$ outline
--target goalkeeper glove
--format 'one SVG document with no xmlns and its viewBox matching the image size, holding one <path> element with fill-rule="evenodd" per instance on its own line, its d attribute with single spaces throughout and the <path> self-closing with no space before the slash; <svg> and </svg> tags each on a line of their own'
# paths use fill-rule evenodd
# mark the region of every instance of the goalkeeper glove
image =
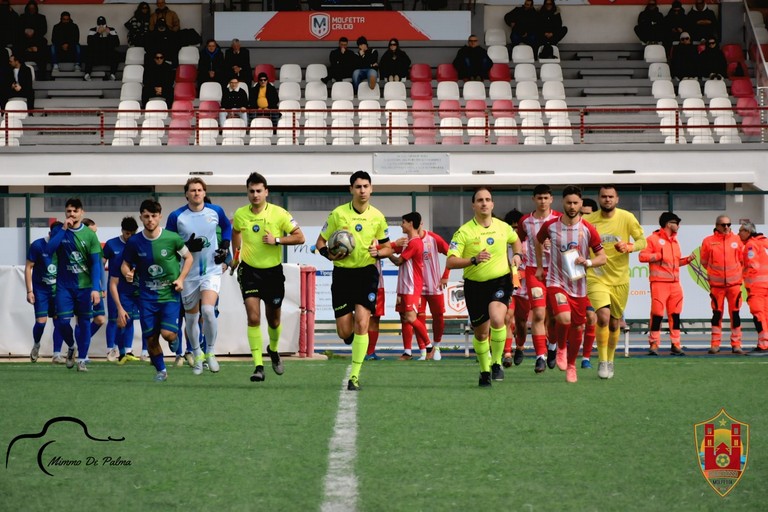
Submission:
<svg viewBox="0 0 768 512">
<path fill-rule="evenodd" d="M 205 247 L 205 242 L 203 238 L 199 237 L 195 238 L 195 234 L 193 232 L 188 240 L 185 244 L 190 252 L 199 252 Z"/>
<path fill-rule="evenodd" d="M 218 249 L 214 252 L 214 262 L 217 264 L 223 264 L 226 260 L 229 253 L 229 249 L 230 241 L 228 240 L 222 240 L 220 244 Z"/>
</svg>

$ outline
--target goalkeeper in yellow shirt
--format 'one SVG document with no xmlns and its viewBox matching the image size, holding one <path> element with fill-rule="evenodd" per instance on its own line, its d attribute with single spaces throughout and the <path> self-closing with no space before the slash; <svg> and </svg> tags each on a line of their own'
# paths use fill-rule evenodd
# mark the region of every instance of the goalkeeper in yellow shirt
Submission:
<svg viewBox="0 0 768 512">
<path fill-rule="evenodd" d="M 604 266 L 588 269 L 587 278 L 587 290 L 588 296 L 597 316 L 596 340 L 599 358 L 598 375 L 601 379 L 611 379 L 614 375 L 614 357 L 620 332 L 620 322 L 627 304 L 629 293 L 629 253 L 642 250 L 646 247 L 646 239 L 640 223 L 631 212 L 618 208 L 619 198 L 616 187 L 612 185 L 602 185 L 599 190 L 598 196 L 599 210 L 583 217 L 589 222 L 594 225 L 600 235 L 607 257 L 607 262 Z"/>
</svg>

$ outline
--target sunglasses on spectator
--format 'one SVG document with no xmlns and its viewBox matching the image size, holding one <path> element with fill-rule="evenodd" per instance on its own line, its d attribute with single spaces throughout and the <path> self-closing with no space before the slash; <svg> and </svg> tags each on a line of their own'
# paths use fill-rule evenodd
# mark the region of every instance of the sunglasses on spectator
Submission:
<svg viewBox="0 0 768 512">
<path fill-rule="evenodd" d="M 716 41 L 709 41 L 708 44 L 711 45 L 715 45 L 717 44 Z"/>
<path fill-rule="evenodd" d="M 469 42 L 472 43 L 477 43 L 478 41 L 478 39 L 469 39 Z"/>
<path fill-rule="evenodd" d="M 165 58 L 161 55 L 157 55 L 153 58 L 160 60 L 158 59 L 161 59 Z"/>
<path fill-rule="evenodd" d="M 396 46 L 399 44 L 395 42 L 391 42 L 390 41 L 389 46 Z"/>
<path fill-rule="evenodd" d="M 719 223 L 718 225 L 722 227 L 731 227 L 732 224 L 730 223 Z"/>
<path fill-rule="evenodd" d="M 269 80 L 266 78 L 260 78 L 259 81 L 262 82 L 266 82 Z"/>
</svg>

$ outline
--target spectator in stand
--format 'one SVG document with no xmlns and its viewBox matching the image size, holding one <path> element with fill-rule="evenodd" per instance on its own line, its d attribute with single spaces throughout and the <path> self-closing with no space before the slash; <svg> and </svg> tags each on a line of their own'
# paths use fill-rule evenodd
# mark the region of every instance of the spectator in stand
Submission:
<svg viewBox="0 0 768 512">
<path fill-rule="evenodd" d="M 668 54 L 674 43 L 680 40 L 680 35 L 685 32 L 688 25 L 688 19 L 680 1 L 677 0 L 673 1 L 664 21 L 665 25 L 664 31 L 665 35 L 663 41 Z"/>
<path fill-rule="evenodd" d="M 17 41 L 20 24 L 18 14 L 15 12 L 10 4 L 10 0 L 0 0 L 0 47 L 6 47 L 12 45 Z"/>
<path fill-rule="evenodd" d="M 657 0 L 649 0 L 644 9 L 638 16 L 637 25 L 633 28 L 637 36 L 644 44 L 662 43 L 665 38 L 665 29 L 664 16 L 660 11 L 657 4 Z"/>
<path fill-rule="evenodd" d="M 165 61 L 165 56 L 160 50 L 153 53 L 152 62 L 147 64 L 144 69 L 143 79 L 142 104 L 145 105 L 148 100 L 159 97 L 164 99 L 169 107 L 173 102 L 173 88 L 175 76 L 173 67 Z"/>
<path fill-rule="evenodd" d="M 251 90 L 249 98 L 250 108 L 256 110 L 254 117 L 270 117 L 273 125 L 276 126 L 280 115 L 277 111 L 279 100 L 278 92 L 274 86 L 268 81 L 268 75 L 262 71 L 257 77 L 257 81 Z M 271 110 L 274 112 L 266 112 L 266 110 Z"/>
<path fill-rule="evenodd" d="M 167 7 L 165 0 L 157 0 L 156 4 L 157 8 L 150 18 L 150 30 L 154 30 L 155 25 L 162 19 L 164 20 L 169 31 L 174 32 L 178 32 L 180 29 L 180 21 L 177 13 Z"/>
<path fill-rule="evenodd" d="M 474 34 L 469 36 L 467 44 L 458 50 L 457 54 L 453 62 L 453 66 L 457 71 L 458 77 L 466 81 L 471 80 L 483 80 L 488 78 L 488 74 L 492 64 L 485 49 L 479 45 L 478 37 Z"/>
<path fill-rule="evenodd" d="M 108 65 L 110 68 L 109 74 L 105 74 L 104 80 L 116 80 L 115 75 L 117 71 L 119 57 L 116 50 L 119 45 L 119 38 L 115 28 L 108 26 L 105 17 L 99 16 L 97 19 L 97 26 L 91 28 L 88 34 L 87 39 L 88 46 L 84 80 L 90 81 L 91 77 L 90 75 L 95 65 Z"/>
<path fill-rule="evenodd" d="M 504 21 L 511 29 L 510 39 L 512 47 L 522 43 L 529 45 L 535 48 L 538 42 L 538 36 L 540 32 L 540 25 L 539 27 L 540 15 L 536 11 L 532 0 L 524 0 L 524 4 L 515 8 L 507 13 L 504 17 Z"/>
<path fill-rule="evenodd" d="M 326 83 L 334 81 L 341 81 L 347 79 L 351 79 L 357 63 L 357 59 L 354 53 L 348 49 L 348 39 L 345 37 L 340 37 L 338 44 L 338 48 L 331 51 L 329 56 L 330 66 L 328 76 L 322 80 Z"/>
<path fill-rule="evenodd" d="M 249 102 L 248 94 L 245 90 L 240 88 L 238 79 L 234 77 L 229 80 L 227 87 L 223 91 L 221 105 L 222 112 L 219 115 L 219 125 L 223 126 L 226 119 L 230 117 L 240 117 L 247 126 L 248 120 L 247 110 Z"/>
<path fill-rule="evenodd" d="M 378 78 L 378 54 L 376 50 L 369 48 L 367 39 L 363 36 L 357 38 L 358 51 L 356 55 L 358 60 L 352 75 L 353 88 L 357 92 L 359 84 L 367 80 L 371 91 L 376 87 Z"/>
<path fill-rule="evenodd" d="M 720 80 L 727 75 L 727 62 L 723 51 L 719 48 L 718 43 L 715 37 L 708 37 L 705 49 L 699 54 L 700 64 L 700 76 L 707 79 L 716 79 Z"/>
<path fill-rule="evenodd" d="M 382 55 L 379 67 L 382 77 L 387 81 L 400 81 L 407 77 L 411 64 L 411 60 L 404 51 L 400 49 L 399 40 L 395 38 L 390 38 L 388 48 Z"/>
<path fill-rule="evenodd" d="M 65 59 L 70 63 L 74 58 L 75 66 L 75 71 L 80 71 L 81 55 L 81 51 L 79 43 L 80 37 L 80 33 L 78 25 L 73 22 L 69 12 L 63 11 L 60 16 L 60 22 L 53 27 L 51 42 L 51 60 L 54 71 L 57 71 L 59 62 Z"/>
<path fill-rule="evenodd" d="M 681 79 L 699 79 L 699 56 L 697 46 L 691 44 L 691 38 L 688 32 L 683 32 L 680 36 L 680 44 L 676 46 L 673 50 L 670 66 L 672 76 Z"/>
<path fill-rule="evenodd" d="M 545 0 L 542 6 L 539 10 L 539 25 L 541 33 L 538 42 L 545 44 L 557 45 L 565 36 L 568 30 L 563 24 L 560 9 L 555 4 L 554 0 Z"/>
<path fill-rule="evenodd" d="M 248 49 L 242 48 L 240 40 L 236 38 L 232 40 L 231 46 L 227 51 L 225 57 L 225 68 L 230 77 L 237 77 L 239 82 L 250 85 L 252 81 L 252 68 L 250 62 L 250 55 Z"/>
<path fill-rule="evenodd" d="M 133 15 L 124 25 L 128 32 L 128 42 L 129 46 L 138 47 L 144 47 L 147 36 L 150 30 L 150 20 L 151 14 L 148 2 L 140 2 Z"/>
<path fill-rule="evenodd" d="M 22 97 L 26 99 L 28 110 L 34 109 L 34 101 L 35 95 L 32 74 L 30 68 L 26 66 L 22 58 L 14 55 L 9 57 L 10 72 L 11 72 L 10 78 L 11 80 L 4 94 L 4 99 L 8 99 L 14 97 Z"/>
<path fill-rule="evenodd" d="M 719 26 L 717 18 L 714 12 L 708 8 L 704 0 L 696 0 L 694 5 L 688 13 L 688 31 L 691 35 L 694 42 L 698 43 L 709 37 L 718 37 L 719 33 Z"/>
<path fill-rule="evenodd" d="M 202 83 L 211 81 L 220 83 L 223 88 L 226 83 L 224 58 L 222 50 L 214 39 L 209 39 L 204 47 L 200 49 L 200 56 L 197 67 L 198 73 L 198 90 Z"/>
<path fill-rule="evenodd" d="M 179 47 L 177 34 L 169 30 L 164 19 L 159 19 L 153 30 L 146 34 L 145 45 L 145 49 L 148 54 L 155 52 L 162 52 L 167 62 L 171 63 L 174 68 L 178 65 L 178 57 Z"/>
<path fill-rule="evenodd" d="M 43 38 L 46 36 L 48 27 L 46 17 L 42 14 L 40 14 L 37 2 L 30 0 L 26 5 L 23 13 L 19 18 L 19 23 L 21 30 L 25 32 L 30 31 L 36 36 Z"/>
</svg>

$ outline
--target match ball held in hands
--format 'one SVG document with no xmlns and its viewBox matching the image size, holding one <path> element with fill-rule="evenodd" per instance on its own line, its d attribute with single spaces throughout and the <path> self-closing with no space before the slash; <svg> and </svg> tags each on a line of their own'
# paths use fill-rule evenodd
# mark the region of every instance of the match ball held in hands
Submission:
<svg viewBox="0 0 768 512">
<path fill-rule="evenodd" d="M 330 237 L 327 243 L 329 252 L 334 256 L 347 255 L 353 251 L 355 247 L 355 240 L 353 236 L 349 231 L 343 230 L 336 230 Z"/>
</svg>

